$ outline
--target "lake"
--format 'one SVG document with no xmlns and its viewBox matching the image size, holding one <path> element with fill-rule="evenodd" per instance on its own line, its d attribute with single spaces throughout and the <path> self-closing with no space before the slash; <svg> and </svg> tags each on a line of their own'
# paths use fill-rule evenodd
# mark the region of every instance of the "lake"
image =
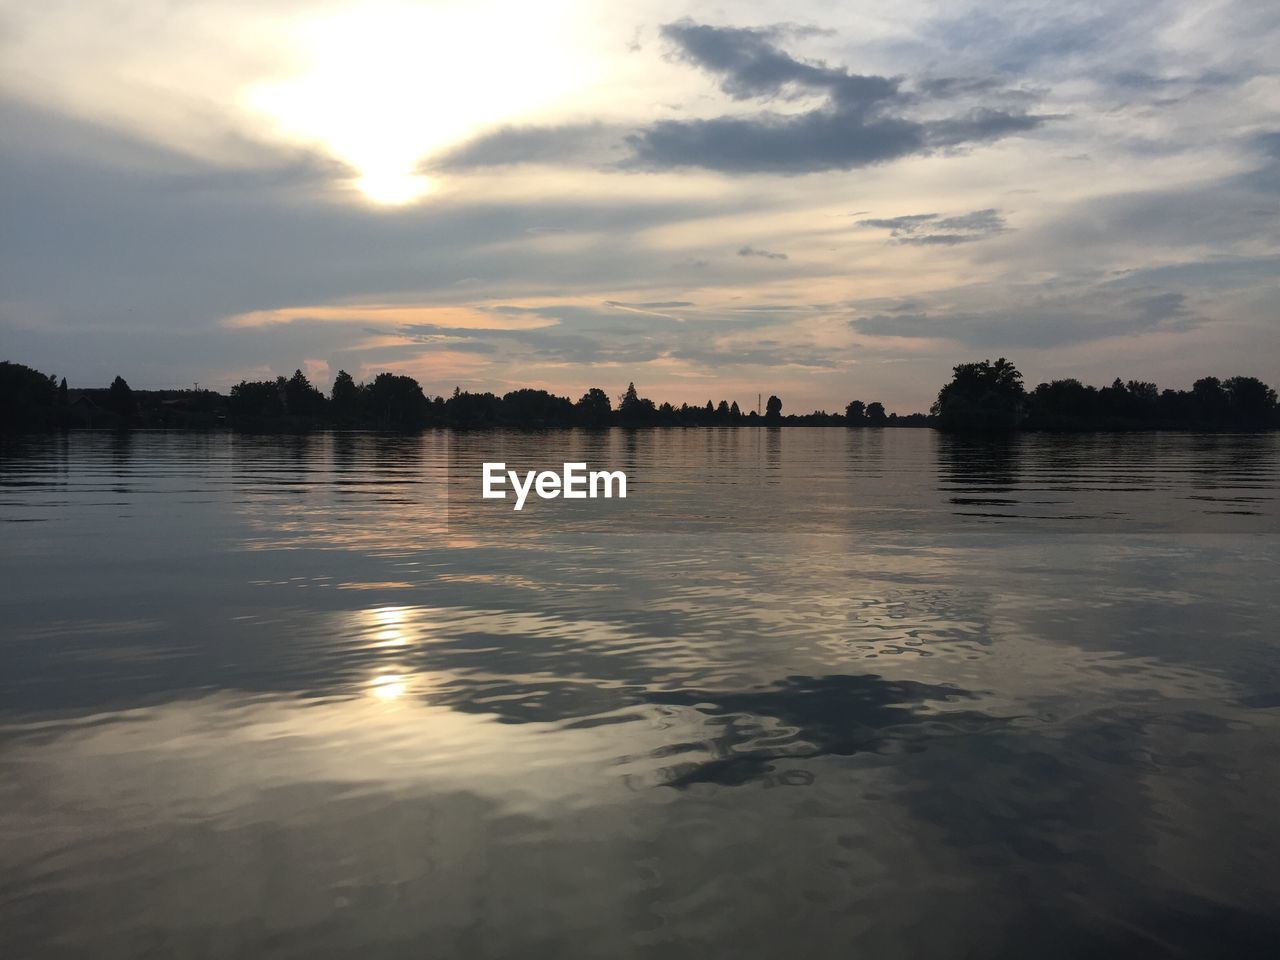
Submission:
<svg viewBox="0 0 1280 960">
<path fill-rule="evenodd" d="M 1280 439 L 1275 435 L 1149 434 L 968 440 L 923 430 L 737 429 L 265 436 L 83 433 L 5 441 L 0 451 L 0 953 L 5 957 L 851 957 L 1273 956 L 1280 939 L 1280 639 Z M 628 472 L 628 499 L 510 503 L 479 500 L 480 462 L 558 468 L 571 459 Z"/>
</svg>

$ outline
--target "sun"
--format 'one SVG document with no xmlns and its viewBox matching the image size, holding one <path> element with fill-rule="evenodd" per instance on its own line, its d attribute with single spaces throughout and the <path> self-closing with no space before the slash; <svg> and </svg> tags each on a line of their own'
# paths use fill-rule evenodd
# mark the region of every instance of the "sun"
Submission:
<svg viewBox="0 0 1280 960">
<path fill-rule="evenodd" d="M 429 193 L 433 183 L 431 178 L 414 172 L 412 168 L 392 169 L 388 170 L 367 166 L 361 170 L 361 174 L 355 182 L 356 188 L 369 200 L 379 205 L 394 206 L 403 205 L 414 201 Z"/>
<path fill-rule="evenodd" d="M 289 25 L 282 41 L 298 68 L 285 76 L 253 85 L 245 93 L 246 104 L 288 138 L 318 146 L 356 171 L 355 185 L 370 202 L 394 205 L 409 203 L 431 192 L 432 178 L 420 173 L 425 159 L 489 126 L 522 122 L 590 83 L 591 62 L 581 51 L 591 45 L 579 42 L 569 0 L 535 3 L 473 2 L 361 3 Z"/>
</svg>

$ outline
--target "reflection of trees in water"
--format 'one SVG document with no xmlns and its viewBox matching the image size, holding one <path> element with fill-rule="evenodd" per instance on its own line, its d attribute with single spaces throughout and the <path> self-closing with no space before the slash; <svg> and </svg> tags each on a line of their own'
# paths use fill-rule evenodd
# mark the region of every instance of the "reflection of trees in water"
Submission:
<svg viewBox="0 0 1280 960">
<path fill-rule="evenodd" d="M 237 492 L 237 508 L 264 532 L 254 544 L 260 549 L 274 546 L 329 545 L 353 548 L 399 549 L 420 539 L 431 525 L 441 522 L 439 498 L 431 496 L 429 462 L 439 462 L 444 444 L 438 431 L 417 434 L 334 432 L 282 435 L 233 434 L 229 436 L 231 481 Z"/>
<path fill-rule="evenodd" d="M 972 436 L 941 434 L 937 437 L 936 456 L 939 489 L 953 505 L 1001 507 L 1019 503 L 1015 494 L 1021 481 L 1023 449 L 1023 439 L 1017 436 L 1002 435 L 990 436 Z"/>
<path fill-rule="evenodd" d="M 608 457 L 611 441 L 611 434 L 609 430 L 591 429 L 587 429 L 574 432 L 574 436 L 578 443 L 582 459 L 589 464 L 600 464 L 610 462 Z"/>
<path fill-rule="evenodd" d="M 351 472 L 356 465 L 360 439 L 358 435 L 346 431 L 332 434 L 331 456 L 334 471 L 339 474 Z"/>
<path fill-rule="evenodd" d="M 844 432 L 844 440 L 846 455 L 846 465 L 849 473 L 867 478 L 876 478 L 884 476 L 885 460 L 885 432 L 880 430 L 849 430 Z"/>
<path fill-rule="evenodd" d="M 653 440 L 653 431 L 632 430 L 622 430 L 621 438 L 620 461 L 600 459 L 611 469 L 621 469 L 630 476 L 635 476 L 638 465 L 651 455 Z"/>
<path fill-rule="evenodd" d="M 110 444 L 110 455 L 114 466 L 118 472 L 125 472 L 133 456 L 134 446 L 134 434 L 130 431 L 123 430 L 112 432 Z"/>
<path fill-rule="evenodd" d="M 128 481 L 132 472 L 132 462 L 135 455 L 135 447 L 133 433 L 127 430 L 117 430 L 112 434 L 109 446 L 109 453 L 114 481 L 111 488 L 114 494 L 129 494 L 134 491 Z"/>
<path fill-rule="evenodd" d="M 1268 956 L 1280 923 L 1265 906 L 1275 889 L 1266 851 L 1256 845 L 1260 824 L 1267 823 L 1265 808 L 1245 792 L 1221 793 L 1222 772 L 1249 768 L 1248 756 L 1267 740 L 1262 730 L 1241 745 L 1239 726 L 1183 702 L 1154 699 L 1070 717 L 999 717 L 977 709 L 937 710 L 935 701 L 975 700 L 970 692 L 943 685 L 890 681 L 870 676 L 791 677 L 767 689 L 720 694 L 698 691 L 656 695 L 653 701 L 696 709 L 724 727 L 708 760 L 672 764 L 659 772 L 660 783 L 680 789 L 703 783 L 726 788 L 756 781 L 765 785 L 812 782 L 813 773 L 789 765 L 812 757 L 882 754 L 871 760 L 878 797 L 869 805 L 854 787 L 847 811 L 827 806 L 825 816 L 877 816 L 877 807 L 891 805 L 939 857 L 957 857 L 965 876 L 985 879 L 987 895 L 999 904 L 1007 949 L 991 956 Z M 655 755 L 686 755 L 707 747 L 694 742 L 672 745 Z M 1172 942 L 1194 947 L 1183 953 L 1150 952 L 1151 945 Z M 1251 879 L 1236 882 L 1233 865 Z"/>
<path fill-rule="evenodd" d="M 776 485 L 782 482 L 781 472 L 782 452 L 782 429 L 775 427 L 769 427 L 764 430 L 764 445 L 765 481 L 766 485 Z"/>
<path fill-rule="evenodd" d="M 1276 453 L 1280 440 L 1273 434 L 1199 434 L 1147 432 L 1078 435 L 1028 434 L 1017 436 L 981 437 L 942 434 L 936 440 L 938 489 L 950 504 L 979 510 L 956 511 L 966 516 L 1019 517 L 1030 520 L 1091 520 L 1110 525 L 1122 520 L 1150 528 L 1197 530 L 1231 515 L 1256 517 L 1268 514 L 1264 505 L 1274 502 L 1277 480 Z M 1030 510 L 1017 512 L 980 509 L 1014 506 Z"/>
<path fill-rule="evenodd" d="M 1276 466 L 1276 453 L 1280 440 L 1275 434 L 1202 434 L 1192 437 L 1189 456 L 1193 463 L 1189 485 L 1199 492 L 1190 499 L 1219 503 L 1213 512 L 1226 512 L 1244 515 L 1256 515 L 1262 512 L 1254 505 L 1275 500 L 1280 481 Z"/>
<path fill-rule="evenodd" d="M 940 482 L 967 486 L 976 486 L 992 489 L 1013 489 L 1019 482 L 1024 443 L 1017 437 L 970 437 L 939 434 L 936 449 Z"/>
</svg>

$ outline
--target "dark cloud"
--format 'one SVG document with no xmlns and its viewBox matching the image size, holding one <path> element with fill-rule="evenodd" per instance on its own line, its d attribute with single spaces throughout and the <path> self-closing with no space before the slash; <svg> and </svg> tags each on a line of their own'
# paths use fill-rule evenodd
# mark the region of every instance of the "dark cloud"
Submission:
<svg viewBox="0 0 1280 960">
<path fill-rule="evenodd" d="M 892 218 L 873 218 L 859 221 L 859 225 L 892 230 L 895 236 L 903 232 L 910 232 L 916 229 L 919 225 L 936 219 L 939 215 L 935 213 L 906 215 Z"/>
<path fill-rule="evenodd" d="M 996 209 L 988 208 L 957 216 L 943 217 L 936 213 L 906 215 L 892 218 L 874 218 L 857 221 L 859 226 L 889 230 L 892 242 L 907 245 L 954 245 L 976 241 L 1005 232 L 1007 228 L 1004 219 Z"/>
<path fill-rule="evenodd" d="M 997 77 L 935 77 L 919 80 L 916 85 L 918 90 L 928 98 L 943 99 L 990 92 L 1002 89 L 1005 81 Z"/>
<path fill-rule="evenodd" d="M 870 119 L 824 108 L 793 116 L 765 114 L 747 118 L 729 117 L 689 121 L 662 121 L 626 139 L 634 153 L 624 166 L 645 170 L 698 167 L 726 173 L 755 173 L 796 174 L 867 166 L 926 150 L 926 135 L 923 125 L 898 118 Z"/>
<path fill-rule="evenodd" d="M 797 60 L 778 48 L 777 42 L 790 36 L 801 36 L 813 31 L 786 25 L 758 29 L 708 26 L 687 19 L 662 26 L 660 35 L 674 45 L 680 58 L 720 77 L 722 91 L 737 100 L 779 96 L 797 96 L 814 90 L 830 92 L 842 103 L 868 105 L 897 95 L 898 81 L 884 77 L 851 75 L 845 70 Z"/>
<path fill-rule="evenodd" d="M 1009 105 L 1029 98 L 1028 91 L 1007 91 L 997 78 L 949 78 L 925 80 L 914 90 L 905 90 L 903 78 L 851 73 L 847 68 L 797 59 L 780 47 L 784 41 L 818 31 L 786 25 L 761 28 L 718 27 L 684 20 L 662 26 L 661 33 L 679 59 L 716 77 L 723 92 L 734 100 L 794 100 L 801 97 L 820 97 L 821 105 L 796 113 L 763 112 L 751 115 L 660 121 L 629 133 L 605 124 L 572 124 L 556 127 L 509 127 L 485 134 L 432 163 L 440 169 L 538 162 L 578 165 L 615 165 L 623 169 L 648 170 L 702 168 L 727 173 L 772 173 L 790 175 L 829 170 L 846 170 L 940 149 L 953 149 L 1033 130 L 1050 118 L 1028 114 Z M 976 105 L 954 115 L 920 119 L 909 116 L 910 109 L 935 100 L 940 103 L 977 95 L 996 97 L 1003 106 Z M 619 148 L 629 154 L 617 159 Z"/>
<path fill-rule="evenodd" d="M 1187 304 L 1187 296 L 1173 291 L 1132 298 L 1124 304 L 1124 311 L 1140 323 L 1159 324 L 1190 319 L 1193 315 Z"/>
<path fill-rule="evenodd" d="M 986 142 L 1029 131 L 1052 119 L 1061 119 L 1056 116 L 1027 114 L 987 108 L 975 108 L 962 115 L 929 123 L 926 128 L 926 141 L 929 147 L 958 147 L 972 143 Z"/>
<path fill-rule="evenodd" d="M 562 164 L 567 160 L 580 164 L 602 164 L 618 159 L 617 155 L 623 148 L 624 129 L 600 123 L 584 123 L 550 127 L 524 126 L 505 126 L 480 136 L 441 156 L 434 157 L 423 165 L 423 172 L 519 164 Z"/>
<path fill-rule="evenodd" d="M 745 245 L 737 250 L 737 255 L 741 257 L 757 257 L 774 260 L 787 260 L 788 256 L 786 253 L 769 251 L 755 248 L 749 245 Z"/>
<path fill-rule="evenodd" d="M 984 233 L 1000 232 L 1005 229 L 1005 221 L 998 211 L 992 208 L 987 208 L 956 216 L 945 218 L 938 222 L 938 226 L 944 229 L 953 229 Z"/>
<path fill-rule="evenodd" d="M 682 121 L 664 120 L 626 138 L 634 156 L 624 165 L 644 169 L 698 167 L 733 173 L 766 172 L 789 174 L 860 167 L 931 150 L 990 140 L 1034 129 L 1048 118 L 978 106 L 960 115 L 925 121 L 909 118 L 903 112 L 928 92 L 904 93 L 901 78 L 854 74 L 843 68 L 797 60 L 777 45 L 788 34 L 785 28 L 749 29 L 705 26 L 686 20 L 664 26 L 662 35 L 676 47 L 679 57 L 718 77 L 722 91 L 736 99 L 790 97 L 818 94 L 826 99 L 820 107 L 797 114 L 772 113 Z"/>
</svg>

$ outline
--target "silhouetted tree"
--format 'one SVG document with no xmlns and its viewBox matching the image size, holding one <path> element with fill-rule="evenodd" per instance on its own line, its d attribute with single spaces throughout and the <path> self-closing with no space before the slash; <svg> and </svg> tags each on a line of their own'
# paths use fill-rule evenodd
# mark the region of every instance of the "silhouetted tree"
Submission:
<svg viewBox="0 0 1280 960">
<path fill-rule="evenodd" d="M 367 414 L 380 425 L 397 429 L 415 429 L 427 424 L 429 415 L 429 404 L 418 382 L 409 376 L 384 372 L 379 374 L 364 388 L 364 398 Z"/>
<path fill-rule="evenodd" d="M 242 381 L 231 388 L 228 406 L 233 420 L 243 425 L 261 426 L 261 421 L 280 417 L 284 412 L 279 381 Z"/>
<path fill-rule="evenodd" d="M 579 422 L 586 426 L 603 426 L 608 424 L 612 413 L 611 401 L 605 391 L 597 387 L 592 387 L 579 400 L 575 406 L 575 411 Z"/>
<path fill-rule="evenodd" d="M 1233 423 L 1247 428 L 1254 429 L 1275 425 L 1277 421 L 1277 392 L 1262 381 L 1252 377 L 1236 376 L 1228 379 L 1221 385 L 1228 398 L 1228 410 Z"/>
<path fill-rule="evenodd" d="M 552 426 L 569 424 L 573 421 L 574 407 L 569 398 L 559 397 L 544 390 L 526 388 L 510 392 L 503 396 L 500 414 L 504 421 L 529 426 Z"/>
<path fill-rule="evenodd" d="M 21 364 L 5 361 L 0 363 L 0 427 L 9 431 L 47 429 L 52 426 L 56 393 L 55 381 L 53 377 Z"/>
<path fill-rule="evenodd" d="M 1077 379 L 1063 379 L 1037 385 L 1028 400 L 1029 410 L 1026 425 L 1035 429 L 1060 430 L 1083 429 L 1094 423 L 1100 409 L 1098 392 L 1094 387 L 1084 385 Z"/>
<path fill-rule="evenodd" d="M 1159 398 L 1159 389 L 1155 383 L 1135 380 L 1129 380 L 1126 384 L 1126 390 L 1135 401 L 1137 407 L 1145 411 L 1153 410 Z"/>
<path fill-rule="evenodd" d="M 1194 382 L 1191 393 L 1199 415 L 1204 425 L 1217 425 L 1226 420 L 1230 402 L 1220 380 L 1215 377 L 1205 377 Z"/>
<path fill-rule="evenodd" d="M 1027 415 L 1023 425 L 1027 429 L 1048 430 L 1229 429 L 1261 429 L 1276 425 L 1275 392 L 1256 378 L 1235 377 L 1224 382 L 1212 377 L 1198 379 L 1190 391 L 1159 390 L 1156 384 L 1144 381 L 1115 379 L 1111 384 L 1100 389 L 1069 379 L 1040 384 L 1027 397 Z"/>
<path fill-rule="evenodd" d="M 932 411 L 937 418 L 939 429 L 991 432 L 1007 431 L 1017 427 L 1022 418 L 1024 392 L 1021 373 L 1003 357 L 993 362 L 989 360 L 958 365 L 953 368 L 953 379 L 940 390 Z"/>
<path fill-rule="evenodd" d="M 296 417 L 319 417 L 325 412 L 327 401 L 321 392 L 313 386 L 301 370 L 297 369 L 292 377 L 284 383 L 282 389 L 287 413 Z"/>
<path fill-rule="evenodd" d="M 634 383 L 630 383 L 627 390 L 623 395 L 619 408 L 619 420 L 626 425 L 639 425 L 653 420 L 656 415 L 656 406 L 652 400 L 639 397 Z"/>
<path fill-rule="evenodd" d="M 359 413 L 361 388 L 356 385 L 351 375 L 344 370 L 339 370 L 334 382 L 331 392 L 331 407 L 335 416 L 344 419 L 355 418 Z"/>
<path fill-rule="evenodd" d="M 122 377 L 117 375 L 110 385 L 108 393 L 108 407 L 124 421 L 129 421 L 136 411 L 137 406 L 133 391 Z"/>
<path fill-rule="evenodd" d="M 604 425 L 615 420 L 608 395 L 593 387 L 575 404 L 539 388 L 516 389 L 499 398 L 491 393 L 464 393 L 458 388 L 449 400 L 427 398 L 414 378 L 383 372 L 370 384 L 357 386 L 346 371 L 339 371 L 329 400 L 298 370 L 289 378 L 236 384 L 227 400 L 210 391 L 135 391 L 118 375 L 107 390 L 89 391 L 71 407 L 67 383 L 16 363 L 0 362 L 0 425 L 7 429 L 47 429 L 59 426 L 94 426 L 92 413 L 98 403 L 117 414 L 106 421 L 165 427 L 210 427 L 225 421 L 224 408 L 235 427 L 293 427 L 330 422 L 411 429 L 435 423 L 475 426 L 514 424 L 535 426 Z M 1069 379 L 1040 384 L 1028 395 L 1013 364 L 1004 358 L 956 365 L 952 380 L 939 391 L 932 424 L 948 430 L 1004 431 L 1014 428 L 1057 430 L 1204 429 L 1256 430 L 1280 427 L 1276 390 L 1254 377 L 1200 378 L 1190 390 L 1159 389 L 1153 382 L 1117 379 L 1100 389 Z M 736 401 L 707 401 L 705 406 L 661 404 L 641 397 L 632 382 L 621 398 L 615 421 L 626 426 L 746 423 L 826 425 L 923 426 L 931 424 L 925 414 L 887 415 L 881 403 L 849 402 L 842 417 L 822 411 L 783 417 L 781 399 L 771 395 L 763 419 L 754 410 L 744 418 Z"/>
<path fill-rule="evenodd" d="M 445 415 L 450 424 L 470 428 L 495 425 L 500 420 L 502 401 L 494 394 L 490 392 L 477 393 L 465 392 L 456 387 L 454 393 L 445 403 Z"/>
</svg>

